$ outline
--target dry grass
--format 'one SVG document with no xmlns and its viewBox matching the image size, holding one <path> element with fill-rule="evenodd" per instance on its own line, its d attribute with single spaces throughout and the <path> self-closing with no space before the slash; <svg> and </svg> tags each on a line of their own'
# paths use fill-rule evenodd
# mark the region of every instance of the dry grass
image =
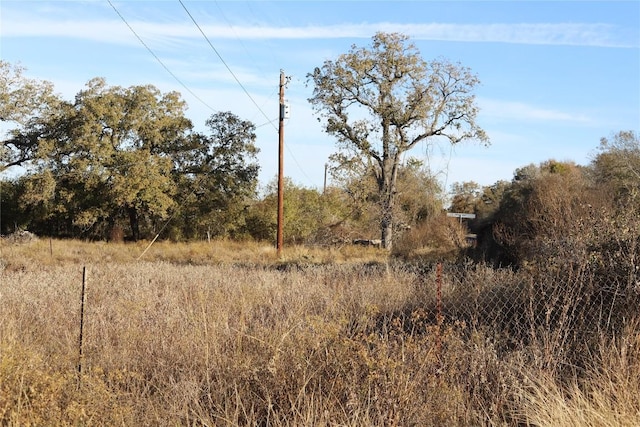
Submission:
<svg viewBox="0 0 640 427">
<path fill-rule="evenodd" d="M 640 425 L 640 327 L 632 323 L 616 337 L 606 338 L 584 358 L 590 361 L 585 373 L 562 379 L 535 361 L 537 350 L 522 346 L 506 352 L 494 335 L 464 323 L 434 324 L 427 310 L 433 299 L 434 272 L 387 261 L 381 251 L 350 248 L 331 250 L 288 248 L 285 261 L 277 261 L 274 249 L 256 244 L 217 243 L 211 244 L 155 244 L 137 261 L 147 244 L 105 244 L 55 241 L 42 240 L 22 245 L 2 245 L 0 251 L 0 425 L 262 425 L 267 426 L 466 425 Z M 480 268 L 468 272 L 459 283 L 445 274 L 444 297 L 454 297 L 468 281 L 490 284 L 517 282 L 517 276 Z M 80 293 L 83 265 L 88 269 L 82 372 L 78 375 Z"/>
<path fill-rule="evenodd" d="M 592 362 L 587 368 L 586 375 L 579 379 L 575 378 L 568 382 L 563 383 L 553 376 L 530 368 L 521 368 L 525 375 L 521 391 L 520 407 L 515 410 L 519 412 L 519 418 L 526 421 L 526 425 L 542 426 L 629 427 L 639 426 L 640 420 L 640 328 L 636 324 L 623 332 L 619 338 L 603 340 L 595 352 Z"/>
<path fill-rule="evenodd" d="M 25 269 L 30 262 L 39 265 L 56 265 L 62 263 L 72 263 L 83 264 L 95 262 L 106 263 L 122 263 L 142 261 L 157 261 L 181 264 L 204 265 L 213 265 L 225 263 L 268 265 L 278 263 L 308 263 L 312 264 L 362 262 L 386 262 L 387 256 L 385 252 L 374 248 L 367 248 L 354 246 L 328 247 L 287 246 L 283 252 L 283 258 L 279 260 L 274 246 L 259 242 L 238 242 L 227 240 L 219 240 L 208 242 L 182 243 L 141 241 L 134 243 L 85 242 L 76 240 L 39 239 L 23 244 L 12 244 L 0 238 L 0 267 L 12 269 Z"/>
</svg>

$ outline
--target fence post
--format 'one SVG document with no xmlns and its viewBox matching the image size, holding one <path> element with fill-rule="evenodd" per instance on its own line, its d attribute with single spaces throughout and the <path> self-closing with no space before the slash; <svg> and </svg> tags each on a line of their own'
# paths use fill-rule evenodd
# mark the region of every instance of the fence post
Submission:
<svg viewBox="0 0 640 427">
<path fill-rule="evenodd" d="M 78 388 L 80 388 L 81 382 L 82 371 L 83 353 L 83 340 L 84 318 L 84 314 L 85 296 L 87 276 L 87 271 L 86 266 L 83 266 L 82 281 L 81 295 L 80 318 L 79 343 L 78 373 Z"/>
<path fill-rule="evenodd" d="M 442 296 L 442 263 L 438 262 L 436 269 L 436 319 L 437 323 L 436 336 L 436 350 L 439 359 L 441 355 L 441 332 L 443 321 Z"/>
</svg>

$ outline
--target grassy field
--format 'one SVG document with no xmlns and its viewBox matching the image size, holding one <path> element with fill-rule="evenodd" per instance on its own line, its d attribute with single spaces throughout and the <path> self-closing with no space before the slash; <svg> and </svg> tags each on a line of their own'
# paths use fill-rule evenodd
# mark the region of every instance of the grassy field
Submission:
<svg viewBox="0 0 640 427">
<path fill-rule="evenodd" d="M 506 271 L 473 264 L 446 264 L 440 274 L 434 265 L 389 260 L 383 251 L 358 247 L 328 249 L 288 248 L 280 261 L 272 247 L 251 243 L 218 242 L 191 244 L 109 244 L 40 240 L 24 243 L 0 242 L 0 425 L 17 426 L 29 425 L 386 426 L 640 426 L 640 323 L 637 316 L 624 316 L 615 322 L 591 324 L 575 322 L 576 312 L 555 308 L 574 305 L 552 299 L 563 294 L 546 294 L 549 302 L 533 308 L 513 290 L 532 290 L 541 283 L 557 282 L 578 290 L 588 279 L 586 273 L 565 275 L 556 272 Z M 86 270 L 82 357 L 79 342 L 82 282 Z"/>
</svg>

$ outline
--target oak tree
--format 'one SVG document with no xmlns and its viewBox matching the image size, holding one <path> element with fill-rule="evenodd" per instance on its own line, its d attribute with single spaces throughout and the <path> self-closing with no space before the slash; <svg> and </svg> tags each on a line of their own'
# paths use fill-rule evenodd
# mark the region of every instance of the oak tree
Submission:
<svg viewBox="0 0 640 427">
<path fill-rule="evenodd" d="M 369 47 L 352 46 L 351 50 L 334 60 L 329 60 L 307 75 L 315 89 L 309 101 L 324 122 L 325 132 L 337 138 L 338 148 L 348 154 L 364 155 L 372 161 L 379 199 L 381 238 L 385 248 L 391 249 L 392 245 L 398 172 L 403 154 L 421 143 L 430 144 L 443 138 L 452 144 L 467 140 L 478 140 L 488 144 L 488 137 L 475 121 L 478 111 L 473 92 L 480 80 L 467 68 L 444 59 L 428 62 L 422 59 L 417 48 L 404 34 L 379 32 L 373 38 Z"/>
<path fill-rule="evenodd" d="M 172 155 L 191 129 L 191 122 L 184 117 L 185 104 L 175 92 L 164 94 L 151 85 L 130 87 L 108 86 L 103 79 L 97 78 L 88 82 L 85 88 L 77 94 L 74 101 L 61 103 L 57 110 L 24 129 L 17 137 L 32 138 L 37 145 L 37 156 L 35 160 L 35 171 L 25 179 L 35 182 L 48 177 L 47 182 L 55 184 L 53 188 L 34 184 L 23 198 L 27 205 L 46 202 L 51 205 L 51 209 L 66 225 L 67 230 L 79 230 L 87 232 L 97 227 L 110 228 L 121 222 L 128 222 L 133 240 L 141 237 L 140 224 L 143 219 L 149 224 L 165 217 L 174 206 L 175 183 L 171 174 L 174 164 Z M 48 193 L 37 194 L 40 188 L 48 188 Z"/>
<path fill-rule="evenodd" d="M 350 223 L 359 238 L 370 239 L 374 237 L 370 235 L 371 230 L 379 226 L 379 217 L 380 197 L 374 171 L 375 165 L 370 158 L 362 156 L 353 156 L 349 159 L 340 152 L 330 157 L 330 172 L 333 184 L 344 191 L 344 203 L 350 213 Z M 395 200 L 393 208 L 394 227 L 397 231 L 406 230 L 417 225 L 442 210 L 443 198 L 442 190 L 436 178 L 422 161 L 413 157 L 409 157 L 398 165 L 397 172 Z"/>
<path fill-rule="evenodd" d="M 32 160 L 37 149 L 37 139 L 35 132 L 43 126 L 41 122 L 43 118 L 55 113 L 61 100 L 53 93 L 53 86 L 50 82 L 31 79 L 24 76 L 25 68 L 18 64 L 16 65 L 0 60 L 0 123 L 7 133 L 0 135 L 2 142 L 0 149 L 0 172 L 15 166 L 21 166 Z M 26 125 L 32 130 L 28 134 L 21 131 Z"/>
<path fill-rule="evenodd" d="M 256 142 L 255 126 L 252 122 L 243 120 L 231 112 L 216 112 L 206 122 L 208 133 L 193 134 L 187 147 L 178 155 L 176 172 L 180 194 L 185 197 L 180 207 L 182 217 L 185 221 L 183 225 L 187 236 L 192 237 L 204 235 L 211 236 L 232 236 L 241 232 L 244 218 L 243 213 L 249 199 L 253 198 L 257 189 L 259 168 L 256 155 L 259 151 Z"/>
</svg>

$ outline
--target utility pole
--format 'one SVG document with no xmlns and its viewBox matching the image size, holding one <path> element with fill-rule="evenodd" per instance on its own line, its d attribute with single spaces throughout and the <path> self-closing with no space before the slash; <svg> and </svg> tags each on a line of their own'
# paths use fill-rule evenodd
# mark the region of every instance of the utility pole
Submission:
<svg viewBox="0 0 640 427">
<path fill-rule="evenodd" d="M 329 164 L 325 163 L 324 168 L 324 179 L 323 190 L 323 194 L 327 193 L 326 192 L 327 182 L 327 173 L 328 165 Z"/>
<path fill-rule="evenodd" d="M 280 73 L 279 92 L 279 152 L 278 173 L 278 177 L 277 228 L 277 257 L 282 259 L 283 242 L 284 212 L 284 129 L 285 107 L 284 95 L 285 79 L 284 71 L 282 69 Z"/>
</svg>

